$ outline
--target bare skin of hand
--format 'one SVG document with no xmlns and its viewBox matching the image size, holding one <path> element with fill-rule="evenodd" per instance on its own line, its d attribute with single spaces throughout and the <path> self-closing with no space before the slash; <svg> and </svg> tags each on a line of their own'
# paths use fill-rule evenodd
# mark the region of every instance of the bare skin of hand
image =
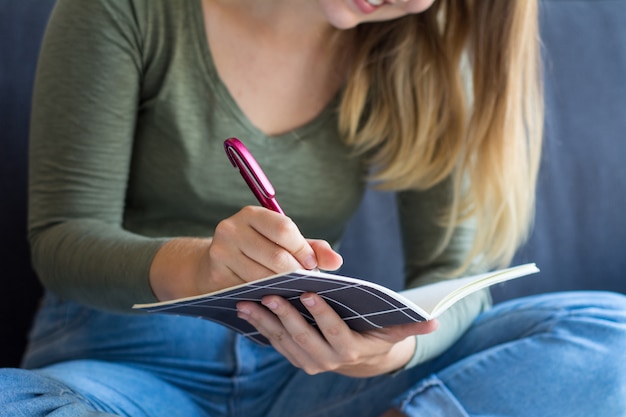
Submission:
<svg viewBox="0 0 626 417">
<path fill-rule="evenodd" d="M 301 300 L 318 324 L 317 328 L 309 325 L 296 308 L 283 298 L 276 296 L 265 296 L 261 305 L 251 302 L 239 302 L 238 307 L 238 316 L 252 324 L 262 334 L 270 340 L 271 344 L 295 366 L 312 375 L 330 371 L 353 377 L 368 377 L 387 373 L 399 369 L 409 361 L 415 350 L 415 338 L 410 336 L 429 333 L 437 329 L 438 321 L 432 321 L 402 325 L 360 333 L 351 330 L 327 303 L 318 294 L 306 293 L 301 296 Z"/>
<path fill-rule="evenodd" d="M 293 221 L 288 217 L 264 208 L 255 206 L 247 206 L 234 215 L 219 223 L 212 238 L 179 238 L 168 241 L 157 253 L 152 263 L 150 273 L 150 281 L 154 294 L 161 301 L 207 293 L 269 276 L 275 274 L 304 268 L 309 269 L 318 268 L 326 270 L 334 270 L 340 267 L 343 261 L 340 255 L 334 251 L 326 241 L 304 238 Z"/>
</svg>

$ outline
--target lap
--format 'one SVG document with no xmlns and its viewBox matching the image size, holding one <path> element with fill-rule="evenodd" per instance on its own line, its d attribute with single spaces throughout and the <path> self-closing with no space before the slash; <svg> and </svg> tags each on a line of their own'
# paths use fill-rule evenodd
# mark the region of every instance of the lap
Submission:
<svg viewBox="0 0 626 417">
<path fill-rule="evenodd" d="M 598 404 L 594 399 L 616 398 L 611 409 L 606 405 L 604 415 L 611 416 L 626 407 L 625 355 L 620 347 L 626 345 L 626 297 L 598 291 L 535 296 L 502 303 L 480 316 L 469 330 L 454 345 L 438 358 L 398 374 L 365 379 L 349 378 L 330 373 L 311 376 L 293 368 L 270 349 L 259 347 L 241 337 L 235 337 L 229 358 L 238 358 L 215 382 L 201 356 L 188 358 L 186 366 L 179 357 L 169 366 L 167 357 L 151 358 L 149 352 L 143 362 L 123 363 L 98 360 L 65 361 L 33 371 L 0 370 L 0 406 L 5 407 L 11 399 L 44 410 L 48 407 L 65 407 L 66 413 L 58 416 L 88 416 L 98 412 L 132 416 L 214 416 L 227 415 L 300 416 L 379 415 L 393 404 L 410 412 L 438 415 L 435 410 L 452 410 L 446 415 L 528 415 L 528 403 L 533 405 L 532 415 L 551 415 L 550 411 L 579 407 L 586 412 Z M 572 392 L 579 396 L 575 402 L 571 398 Z M 43 411 L 29 415 L 46 415 Z M 179 340 L 181 344 L 194 342 Z"/>
<path fill-rule="evenodd" d="M 325 374 L 312 377 L 297 373 L 276 403 L 277 415 L 290 415 L 286 410 L 300 410 L 294 415 L 311 416 L 341 416 L 356 410 L 360 416 L 376 416 L 393 405 L 412 415 L 437 415 L 458 416 L 479 415 L 524 416 L 530 415 L 581 416 L 592 415 L 600 409 L 603 416 L 622 416 L 626 411 L 626 351 L 620 348 L 626 345 L 626 296 L 605 292 L 567 292 L 521 298 L 499 304 L 480 316 L 462 337 L 439 357 L 399 374 L 357 381 L 332 374 Z M 312 409 L 311 404 L 323 405 Z"/>
<path fill-rule="evenodd" d="M 550 333 L 561 334 L 570 332 L 574 329 L 582 331 L 581 337 L 602 338 L 603 334 L 594 333 L 614 323 L 619 326 L 623 325 L 626 312 L 626 296 L 610 292 L 592 291 L 578 291 L 574 292 L 550 293 L 515 299 L 501 303 L 479 316 L 462 339 L 462 343 L 456 346 L 462 356 L 467 356 L 467 350 L 474 351 L 528 337 L 538 333 Z"/>
<path fill-rule="evenodd" d="M 554 416 L 577 416 L 602 415 L 608 417 L 626 415 L 626 351 L 620 347 L 626 345 L 626 299 L 623 295 L 604 292 L 568 292 L 541 295 L 517 299 L 497 305 L 491 310 L 481 315 L 463 337 L 446 352 L 428 365 L 434 373 L 429 379 L 433 387 L 442 386 L 449 401 L 462 405 L 464 415 L 524 416 L 529 415 Z M 421 413 L 419 394 L 413 401 L 413 412 Z"/>
</svg>

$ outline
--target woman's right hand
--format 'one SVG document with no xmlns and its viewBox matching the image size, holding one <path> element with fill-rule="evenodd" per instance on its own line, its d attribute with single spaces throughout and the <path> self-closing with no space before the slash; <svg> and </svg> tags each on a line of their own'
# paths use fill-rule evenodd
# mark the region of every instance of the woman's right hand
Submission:
<svg viewBox="0 0 626 417">
<path fill-rule="evenodd" d="M 219 223 L 212 238 L 176 238 L 165 243 L 155 256 L 150 271 L 150 283 L 156 297 L 161 301 L 207 293 L 295 269 L 314 269 L 335 270 L 341 266 L 343 258 L 325 241 L 304 238 L 296 225 L 289 217 L 258 206 L 246 206 L 237 213 Z"/>
</svg>

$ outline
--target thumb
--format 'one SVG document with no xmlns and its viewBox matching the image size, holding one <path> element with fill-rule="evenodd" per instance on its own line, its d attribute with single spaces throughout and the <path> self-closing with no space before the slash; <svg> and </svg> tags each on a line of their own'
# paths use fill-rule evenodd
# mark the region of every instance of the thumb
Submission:
<svg viewBox="0 0 626 417">
<path fill-rule="evenodd" d="M 340 254 L 333 250 L 329 243 L 326 241 L 318 239 L 307 239 L 316 256 L 319 269 L 333 271 L 338 269 L 343 263 L 343 259 Z"/>
</svg>

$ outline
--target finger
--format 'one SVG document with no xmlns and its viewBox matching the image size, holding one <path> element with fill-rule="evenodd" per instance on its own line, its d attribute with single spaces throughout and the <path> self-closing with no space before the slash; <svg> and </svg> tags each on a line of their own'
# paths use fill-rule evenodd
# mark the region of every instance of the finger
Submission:
<svg viewBox="0 0 626 417">
<path fill-rule="evenodd" d="M 310 356 L 322 357 L 330 353 L 329 346 L 321 335 L 317 328 L 308 323 L 298 310 L 286 300 L 281 297 L 275 296 L 268 296 L 263 298 L 262 303 L 266 307 L 279 319 L 282 325 L 289 333 L 292 340 L 303 350 Z"/>
<path fill-rule="evenodd" d="M 295 366 L 301 368 L 305 368 L 310 361 L 310 357 L 302 352 L 302 350 L 297 345 L 288 331 L 282 324 L 277 316 L 270 311 L 256 303 L 248 302 L 241 302 L 237 304 L 238 313 L 238 317 L 247 321 L 252 325 L 264 336 L 269 340 L 273 347 L 290 361 Z"/>
<path fill-rule="evenodd" d="M 298 269 L 302 269 L 303 265 L 290 251 L 282 246 L 279 242 L 275 242 L 259 234 L 260 239 L 250 239 L 242 244 L 241 249 L 243 254 L 273 272 L 273 274 L 288 272 Z"/>
<path fill-rule="evenodd" d="M 237 283 L 247 282 L 274 274 L 274 271 L 249 256 L 251 251 L 245 247 L 251 243 L 259 249 L 263 244 L 275 246 L 249 227 L 243 227 L 237 219 L 229 218 L 220 222 L 216 228 L 209 251 L 209 263 L 212 267 L 212 275 L 214 280 L 222 284 L 222 288 L 227 287 L 227 283 L 235 279 L 241 281 Z"/>
<path fill-rule="evenodd" d="M 319 269 L 333 271 L 339 268 L 343 263 L 343 259 L 340 254 L 333 250 L 329 243 L 327 241 L 315 239 L 308 239 L 309 244 L 315 253 L 318 266 Z"/>
<path fill-rule="evenodd" d="M 432 320 L 393 326 L 381 329 L 377 329 L 366 332 L 367 335 L 381 339 L 394 344 L 411 336 L 426 334 L 434 332 L 438 327 L 438 321 L 434 319 Z"/>
<path fill-rule="evenodd" d="M 259 212 L 258 208 L 244 208 L 237 214 L 220 222 L 215 229 L 213 240 L 209 251 L 211 264 L 221 267 L 220 274 L 226 275 L 230 272 L 245 281 L 250 281 L 268 276 L 280 272 L 290 271 L 301 267 L 300 263 L 286 250 L 269 239 L 253 227 L 254 223 L 262 222 L 262 218 L 267 216 L 267 213 Z"/>
<path fill-rule="evenodd" d="M 355 334 L 343 320 L 318 294 L 310 293 L 306 293 L 301 296 L 301 301 L 314 318 L 319 330 L 328 344 L 335 350 L 341 353 L 347 347 L 353 346 Z"/>
<path fill-rule="evenodd" d="M 275 243 L 288 252 L 298 263 L 298 268 L 313 269 L 317 267 L 317 262 L 316 255 L 310 244 L 302 235 L 296 224 L 287 216 L 259 207 L 251 206 L 243 209 L 254 213 L 257 210 L 264 210 L 263 221 L 260 221 L 261 216 L 251 216 L 251 221 L 250 226 L 256 230 L 270 241 Z M 280 269 L 275 272 L 285 272 L 294 268 L 278 266 Z M 281 253 L 273 253 L 279 257 L 273 261 L 281 261 L 283 256 Z"/>
<path fill-rule="evenodd" d="M 289 345 L 283 344 L 282 348 L 289 351 L 289 353 L 305 372 L 312 375 L 324 372 L 336 370 L 342 363 L 341 361 L 342 357 L 337 355 L 335 351 L 327 342 L 317 328 L 307 322 L 299 311 L 285 299 L 275 296 L 269 296 L 263 298 L 263 303 L 280 321 L 284 329 L 289 333 L 291 340 Z"/>
<path fill-rule="evenodd" d="M 288 333 L 280 324 L 280 322 L 275 315 L 259 304 L 247 301 L 237 302 L 237 317 L 246 321 L 256 328 L 259 332 L 269 340 L 273 347 L 284 356 L 295 366 L 300 367 L 300 362 L 296 355 L 292 354 L 292 349 L 287 348 L 290 343 Z"/>
</svg>

